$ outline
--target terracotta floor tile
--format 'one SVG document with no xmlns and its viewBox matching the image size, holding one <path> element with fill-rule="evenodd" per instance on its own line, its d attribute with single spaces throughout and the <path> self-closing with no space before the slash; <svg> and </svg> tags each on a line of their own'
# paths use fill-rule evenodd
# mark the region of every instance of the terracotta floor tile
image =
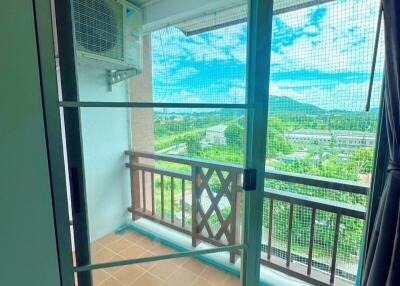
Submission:
<svg viewBox="0 0 400 286">
<path fill-rule="evenodd" d="M 228 275 L 228 273 L 221 271 L 211 266 L 207 266 L 207 267 L 201 275 L 201 277 L 215 284 L 220 285 L 224 282 Z"/>
<path fill-rule="evenodd" d="M 150 239 L 146 237 L 143 238 L 143 239 L 137 242 L 137 246 L 138 245 L 144 248 L 149 250 L 156 247 L 160 245 L 162 245 L 161 242 Z"/>
<path fill-rule="evenodd" d="M 138 285 L 143 286 L 233 286 L 240 286 L 240 279 L 226 272 L 221 271 L 194 258 L 188 257 L 184 257 L 162 261 L 150 262 L 126 266 L 109 268 L 102 270 L 97 270 L 93 272 L 94 286 L 134 286 Z M 114 233 L 107 235 L 95 242 L 91 244 L 92 254 L 92 263 L 108 262 L 129 259 L 176 253 L 176 250 L 149 238 L 131 231 L 127 231 L 122 235 L 118 235 Z"/>
<path fill-rule="evenodd" d="M 119 267 L 112 267 L 104 269 L 107 273 L 112 274 L 113 274 L 119 271 Z M 122 257 L 118 255 L 114 255 L 114 256 L 110 258 L 108 262 L 110 262 L 121 261 L 125 259 L 125 258 Z"/>
<path fill-rule="evenodd" d="M 162 244 L 158 244 L 151 248 L 150 247 L 150 251 L 155 255 L 162 255 L 174 253 L 178 252 L 176 250 Z"/>
<path fill-rule="evenodd" d="M 186 286 L 190 285 L 196 280 L 198 276 L 194 274 L 190 271 L 183 268 L 180 268 L 171 275 L 166 281 L 168 285 L 175 286 Z"/>
<path fill-rule="evenodd" d="M 96 286 L 97 285 L 109 278 L 110 278 L 110 275 L 103 270 L 94 270 L 96 271 L 92 271 L 93 284 Z"/>
<path fill-rule="evenodd" d="M 106 280 L 98 285 L 99 286 L 124 286 L 123 284 L 114 278 L 110 278 Z"/>
<path fill-rule="evenodd" d="M 132 259 L 137 258 L 142 256 L 146 251 L 145 249 L 135 244 L 131 246 L 130 246 L 119 252 L 119 254 L 127 259 Z"/>
<path fill-rule="evenodd" d="M 121 239 L 122 237 L 123 236 L 113 233 L 111 233 L 95 241 L 97 242 L 105 246 L 106 246 L 112 243 Z"/>
<path fill-rule="evenodd" d="M 164 261 L 160 262 L 150 268 L 149 271 L 151 273 L 160 279 L 164 281 L 168 279 L 172 274 L 178 270 L 179 266 L 167 261 Z"/>
<path fill-rule="evenodd" d="M 132 242 L 129 241 L 123 238 L 107 245 L 107 249 L 108 248 L 117 253 L 121 253 L 124 250 L 131 246 L 132 246 Z"/>
<path fill-rule="evenodd" d="M 182 263 L 182 268 L 186 269 L 192 272 L 197 275 L 200 275 L 206 268 L 208 266 L 198 260 L 193 258 L 189 258 L 183 265 Z"/>
<path fill-rule="evenodd" d="M 155 262 L 149 262 L 137 264 L 140 267 L 146 270 L 148 270 L 154 266 L 155 265 L 159 263 L 158 261 L 153 261 Z M 142 254 L 141 257 L 150 257 L 154 256 L 154 254 L 148 251 L 144 251 L 146 252 Z"/>
<path fill-rule="evenodd" d="M 188 257 L 181 257 L 183 258 L 178 258 L 170 259 L 169 261 L 174 264 L 178 266 L 182 266 L 185 263 L 191 258 Z"/>
<path fill-rule="evenodd" d="M 97 253 L 98 252 L 105 247 L 97 241 L 96 241 L 92 243 L 91 244 L 91 253 L 92 255 Z"/>
<path fill-rule="evenodd" d="M 236 276 L 232 275 L 228 275 L 227 279 L 224 281 L 223 286 L 240 286 L 240 278 Z"/>
<path fill-rule="evenodd" d="M 214 284 L 212 282 L 208 281 L 201 277 L 198 277 L 191 286 L 218 286 Z"/>
<path fill-rule="evenodd" d="M 134 286 L 158 286 L 162 284 L 163 282 L 152 274 L 146 272 L 146 273 L 141 276 L 135 281 L 130 285 Z"/>
<path fill-rule="evenodd" d="M 109 262 L 110 259 L 114 256 L 115 256 L 115 253 L 109 249 L 105 247 L 104 248 L 100 250 L 96 253 L 92 255 L 92 262 L 94 263 Z"/>
<path fill-rule="evenodd" d="M 127 285 L 131 284 L 136 280 L 143 274 L 145 273 L 145 270 L 136 265 L 128 265 L 130 266 L 119 267 L 117 272 L 112 275 L 120 281 Z"/>
<path fill-rule="evenodd" d="M 138 243 L 140 241 L 145 238 L 144 236 L 132 231 L 130 231 L 128 230 L 122 234 L 122 237 L 134 243 Z"/>
</svg>

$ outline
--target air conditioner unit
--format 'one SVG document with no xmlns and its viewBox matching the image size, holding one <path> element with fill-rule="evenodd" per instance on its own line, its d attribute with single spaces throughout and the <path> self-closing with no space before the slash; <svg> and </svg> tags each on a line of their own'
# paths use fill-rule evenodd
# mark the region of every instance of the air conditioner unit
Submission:
<svg viewBox="0 0 400 286">
<path fill-rule="evenodd" d="M 77 56 L 97 60 L 105 69 L 112 70 L 118 70 L 135 69 L 137 74 L 141 71 L 143 63 L 142 20 L 142 10 L 124 0 L 73 0 L 74 27 Z"/>
</svg>

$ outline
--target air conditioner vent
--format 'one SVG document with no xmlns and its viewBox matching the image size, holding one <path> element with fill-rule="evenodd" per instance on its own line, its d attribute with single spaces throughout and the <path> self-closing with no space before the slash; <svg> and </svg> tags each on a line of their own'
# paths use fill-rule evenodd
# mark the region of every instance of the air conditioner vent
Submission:
<svg viewBox="0 0 400 286">
<path fill-rule="evenodd" d="M 124 60 L 123 19 L 123 6 L 116 1 L 96 0 L 74 0 L 73 4 L 75 28 L 75 34 L 77 45 L 77 49 L 80 51 L 95 54 L 99 56 L 120 60 Z"/>
</svg>

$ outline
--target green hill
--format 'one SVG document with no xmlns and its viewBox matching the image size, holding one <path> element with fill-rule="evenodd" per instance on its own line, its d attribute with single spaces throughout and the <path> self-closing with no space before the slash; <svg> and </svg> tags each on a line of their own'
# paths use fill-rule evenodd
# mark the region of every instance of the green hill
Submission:
<svg viewBox="0 0 400 286">
<path fill-rule="evenodd" d="M 291 98 L 283 96 L 275 96 L 271 95 L 269 101 L 269 111 L 270 113 L 281 112 L 293 112 L 298 113 L 317 114 L 326 112 L 325 110 L 311 104 L 302 103 Z"/>
</svg>

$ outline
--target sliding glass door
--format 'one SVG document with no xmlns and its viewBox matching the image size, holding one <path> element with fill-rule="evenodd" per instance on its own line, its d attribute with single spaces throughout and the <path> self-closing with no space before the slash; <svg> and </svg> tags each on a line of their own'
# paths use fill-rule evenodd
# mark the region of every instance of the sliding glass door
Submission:
<svg viewBox="0 0 400 286">
<path fill-rule="evenodd" d="M 59 99 L 54 87 L 57 82 L 50 69 L 43 76 L 46 87 L 45 108 L 61 270 L 65 285 L 100 285 L 254 285 L 272 278 L 277 284 L 298 285 L 298 279 L 319 285 L 353 285 L 357 276 L 375 144 L 382 73 L 382 49 L 376 23 L 379 13 L 379 1 L 275 1 L 273 8 L 271 1 L 145 1 L 55 0 L 56 58 L 46 56 L 53 51 L 50 39 L 41 35 L 49 32 L 44 16 L 38 18 L 41 65 L 47 68 L 49 61 L 58 62 Z M 364 104 L 369 97 L 372 109 L 369 113 L 364 111 Z M 288 274 L 277 277 L 272 269 Z M 46 10 L 37 8 L 42 16 Z"/>
<path fill-rule="evenodd" d="M 58 41 L 60 89 L 59 107 L 63 123 L 65 164 L 69 180 L 68 191 L 75 283 L 81 285 L 183 285 L 211 283 L 222 285 L 258 285 L 261 238 L 262 202 L 264 190 L 267 105 L 272 8 L 270 1 L 211 1 L 207 5 L 191 0 L 183 5 L 177 1 L 152 1 L 133 4 L 127 1 L 74 0 L 55 2 Z"/>
</svg>

